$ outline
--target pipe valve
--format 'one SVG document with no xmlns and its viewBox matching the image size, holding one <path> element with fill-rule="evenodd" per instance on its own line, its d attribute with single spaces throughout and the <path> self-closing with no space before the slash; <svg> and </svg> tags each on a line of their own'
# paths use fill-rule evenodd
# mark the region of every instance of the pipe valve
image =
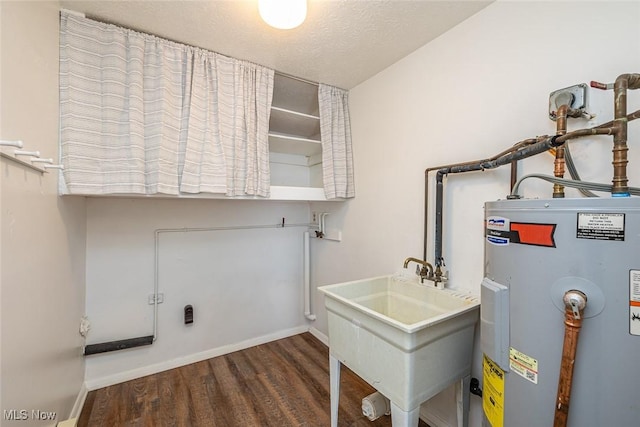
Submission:
<svg viewBox="0 0 640 427">
<path fill-rule="evenodd" d="M 577 290 L 570 290 L 565 293 L 563 299 L 565 306 L 573 312 L 574 319 L 581 319 L 583 311 L 586 306 L 587 299 L 586 295 L 582 292 Z"/>
</svg>

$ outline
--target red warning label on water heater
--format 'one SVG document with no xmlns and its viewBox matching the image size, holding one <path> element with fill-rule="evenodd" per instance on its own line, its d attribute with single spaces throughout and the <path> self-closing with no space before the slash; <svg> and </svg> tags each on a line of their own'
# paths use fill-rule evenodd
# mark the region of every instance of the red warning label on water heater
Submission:
<svg viewBox="0 0 640 427">
<path fill-rule="evenodd" d="M 548 247 L 556 247 L 554 237 L 555 231 L 557 224 L 515 222 L 506 218 L 498 217 L 488 217 L 486 225 L 486 238 L 489 243 L 496 245 L 507 245 L 512 243 Z"/>
</svg>

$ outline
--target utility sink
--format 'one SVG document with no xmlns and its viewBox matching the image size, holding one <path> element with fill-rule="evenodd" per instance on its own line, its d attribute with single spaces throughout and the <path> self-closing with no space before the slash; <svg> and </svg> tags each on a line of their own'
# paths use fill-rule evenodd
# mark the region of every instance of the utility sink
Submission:
<svg viewBox="0 0 640 427">
<path fill-rule="evenodd" d="M 393 426 L 418 426 L 419 405 L 460 379 L 464 382 L 461 390 L 463 403 L 467 410 L 462 413 L 463 423 L 459 414 L 459 425 L 467 425 L 468 394 L 475 326 L 479 316 L 479 299 L 471 295 L 447 289 L 436 289 L 427 283 L 421 284 L 416 276 L 412 277 L 402 274 L 396 274 L 319 287 L 325 295 L 325 303 L 328 313 L 331 376 L 332 426 L 337 426 L 337 402 L 339 394 L 339 381 L 340 363 L 347 366 L 391 401 Z"/>
</svg>

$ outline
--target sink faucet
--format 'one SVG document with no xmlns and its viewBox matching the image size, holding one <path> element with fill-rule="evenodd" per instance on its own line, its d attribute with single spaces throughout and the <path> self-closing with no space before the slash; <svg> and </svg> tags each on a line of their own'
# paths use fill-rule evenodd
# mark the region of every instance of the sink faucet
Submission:
<svg viewBox="0 0 640 427">
<path fill-rule="evenodd" d="M 404 262 L 403 267 L 407 269 L 409 262 L 416 262 L 422 266 L 418 273 L 421 279 L 421 283 L 423 283 L 425 279 L 430 280 L 435 280 L 434 271 L 433 266 L 429 262 L 418 259 L 413 257 L 408 257 Z"/>
</svg>

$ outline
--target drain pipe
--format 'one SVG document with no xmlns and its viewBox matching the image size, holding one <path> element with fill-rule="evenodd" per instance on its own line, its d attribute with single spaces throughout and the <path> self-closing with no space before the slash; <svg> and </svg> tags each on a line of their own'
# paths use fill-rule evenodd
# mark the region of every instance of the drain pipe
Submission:
<svg viewBox="0 0 640 427">
<path fill-rule="evenodd" d="M 585 294 L 577 290 L 570 290 L 565 293 L 563 299 L 565 306 L 565 330 L 561 363 L 554 419 L 554 427 L 566 427 L 568 419 L 569 406 L 570 402 L 573 373 L 575 363 L 579 333 L 582 325 L 583 313 L 587 302 L 587 298 Z"/>
<path fill-rule="evenodd" d="M 305 231 L 303 235 L 303 260 L 304 300 L 304 314 L 305 318 L 311 321 L 315 321 L 316 317 L 311 311 L 311 301 L 310 290 L 311 286 L 310 281 L 310 244 L 309 237 L 310 239 L 309 231 Z"/>
</svg>

